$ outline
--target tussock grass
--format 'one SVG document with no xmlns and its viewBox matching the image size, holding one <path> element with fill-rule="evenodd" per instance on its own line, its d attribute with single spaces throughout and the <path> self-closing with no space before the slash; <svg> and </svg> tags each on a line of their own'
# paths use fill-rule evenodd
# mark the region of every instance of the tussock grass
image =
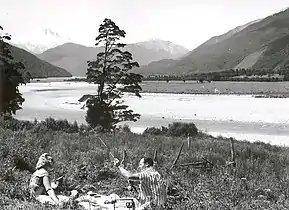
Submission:
<svg viewBox="0 0 289 210">
<path fill-rule="evenodd" d="M 225 167 L 226 161 L 230 160 L 230 140 L 223 138 L 216 138 L 200 133 L 193 137 L 190 149 L 185 145 L 178 163 L 186 163 L 200 161 L 203 157 L 215 164 L 213 170 L 196 169 L 189 167 L 176 167 L 171 170 L 170 168 L 182 142 L 187 142 L 187 137 L 174 137 L 162 135 L 140 135 L 132 133 L 127 129 L 119 130 L 114 133 L 98 133 L 90 131 L 78 130 L 74 132 L 68 131 L 67 126 L 64 132 L 59 125 L 57 130 L 54 126 L 48 126 L 37 121 L 28 129 L 15 129 L 2 122 L 0 128 L 0 209 L 54 209 L 50 207 L 43 207 L 31 199 L 28 190 L 28 181 L 39 156 L 45 152 L 49 152 L 56 161 L 55 178 L 64 174 L 64 181 L 61 190 L 63 194 L 68 194 L 71 189 L 79 189 L 86 185 L 92 185 L 97 192 L 105 194 L 116 193 L 122 196 L 131 196 L 136 194 L 125 190 L 127 184 L 125 179 L 121 177 L 110 161 L 108 151 L 99 141 L 98 136 L 104 140 L 116 157 L 121 158 L 123 149 L 127 151 L 127 168 L 133 170 L 137 167 L 138 162 L 142 156 L 153 156 L 154 150 L 158 149 L 158 169 L 168 181 L 169 206 L 173 209 L 289 209 L 288 197 L 289 193 L 288 175 L 289 167 L 288 148 L 275 146 L 263 143 L 235 142 L 236 160 L 237 164 L 236 168 Z M 77 209 L 77 205 L 68 205 L 65 209 Z"/>
</svg>

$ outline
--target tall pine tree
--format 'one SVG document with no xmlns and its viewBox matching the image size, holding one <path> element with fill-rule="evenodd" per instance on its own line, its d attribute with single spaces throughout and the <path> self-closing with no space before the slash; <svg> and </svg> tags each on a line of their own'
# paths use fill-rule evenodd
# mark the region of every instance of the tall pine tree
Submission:
<svg viewBox="0 0 289 210">
<path fill-rule="evenodd" d="M 125 37 L 125 31 L 120 29 L 111 19 L 105 19 L 99 28 L 99 34 L 96 38 L 96 46 L 102 46 L 103 51 L 97 54 L 96 60 L 92 61 L 88 61 L 87 80 L 90 83 L 98 84 L 97 94 L 88 96 L 86 103 L 87 110 L 86 121 L 93 127 L 100 125 L 105 130 L 114 129 L 116 124 L 123 121 L 136 121 L 140 116 L 139 114 L 135 114 L 132 110 L 128 110 L 128 106 L 124 104 L 122 99 L 124 95 L 124 92 L 133 92 L 136 96 L 141 97 L 139 93 L 142 90 L 139 83 L 141 83 L 142 75 L 131 73 L 130 70 L 135 67 L 139 67 L 138 62 L 133 62 L 132 55 L 130 52 L 123 50 L 126 44 L 118 43 L 120 39 Z"/>
</svg>

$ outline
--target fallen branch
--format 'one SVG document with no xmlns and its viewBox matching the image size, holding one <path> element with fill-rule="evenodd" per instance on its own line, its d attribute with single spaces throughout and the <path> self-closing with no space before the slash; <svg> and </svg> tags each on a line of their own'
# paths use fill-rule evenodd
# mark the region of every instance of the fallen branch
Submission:
<svg viewBox="0 0 289 210">
<path fill-rule="evenodd" d="M 194 162 L 196 163 L 192 163 L 180 164 L 176 166 L 204 166 L 205 164 L 205 162 Z"/>
<path fill-rule="evenodd" d="M 214 165 L 214 164 L 205 158 L 202 158 L 202 160 L 203 160 L 207 163 L 213 167 Z"/>
<path fill-rule="evenodd" d="M 99 139 L 106 148 L 108 149 L 109 153 L 113 159 L 115 158 L 113 154 L 111 153 L 109 148 L 102 139 L 98 136 Z"/>
<path fill-rule="evenodd" d="M 184 145 L 184 143 L 182 143 L 182 144 L 178 153 L 178 154 L 171 167 L 171 169 L 175 166 L 179 158 Z"/>
</svg>

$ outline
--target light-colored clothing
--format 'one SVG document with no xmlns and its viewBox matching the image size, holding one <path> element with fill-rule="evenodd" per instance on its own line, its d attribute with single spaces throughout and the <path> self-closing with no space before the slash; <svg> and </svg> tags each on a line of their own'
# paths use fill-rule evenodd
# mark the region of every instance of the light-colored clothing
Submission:
<svg viewBox="0 0 289 210">
<path fill-rule="evenodd" d="M 45 204 L 46 203 L 53 205 L 56 205 L 55 201 L 53 201 L 51 197 L 48 195 L 38 195 L 37 197 L 36 195 L 36 200 L 40 202 L 41 203 Z M 64 202 L 65 203 L 69 201 L 69 197 L 68 196 L 58 195 L 57 194 L 57 198 L 58 198 L 60 202 Z"/>
<path fill-rule="evenodd" d="M 47 176 L 48 178 L 49 174 L 48 171 L 43 168 L 40 169 L 35 171 L 32 176 L 30 180 L 29 186 L 30 192 L 33 195 L 31 196 L 37 197 L 39 195 L 47 195 L 43 182 L 43 178 Z"/>
<path fill-rule="evenodd" d="M 139 195 L 139 199 L 141 204 L 148 202 L 152 203 L 157 206 L 161 206 L 165 205 L 167 199 L 166 192 L 166 184 L 160 174 L 152 167 L 150 167 L 137 174 L 138 177 L 140 182 L 139 185 L 140 190 Z"/>
<path fill-rule="evenodd" d="M 50 205 L 54 205 L 57 204 L 53 200 L 47 193 L 43 183 L 43 178 L 47 176 L 48 178 L 49 176 L 49 175 L 48 171 L 43 168 L 36 170 L 33 174 L 30 180 L 29 186 L 31 195 L 38 201 L 44 204 L 45 203 L 52 204 Z M 57 199 L 58 198 L 60 202 L 67 202 L 69 199 L 69 197 L 60 195 L 57 195 Z"/>
</svg>

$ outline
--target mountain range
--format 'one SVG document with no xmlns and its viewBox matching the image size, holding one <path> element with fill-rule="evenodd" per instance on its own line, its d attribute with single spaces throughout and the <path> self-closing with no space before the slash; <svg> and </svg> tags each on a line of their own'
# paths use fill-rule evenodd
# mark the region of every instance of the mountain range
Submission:
<svg viewBox="0 0 289 210">
<path fill-rule="evenodd" d="M 135 71 L 144 75 L 158 74 L 175 73 L 183 73 L 188 71 L 183 71 L 180 68 L 180 72 L 176 71 L 173 70 L 176 69 L 175 65 L 176 65 L 178 61 L 176 60 L 169 59 L 169 60 L 164 59 L 159 61 L 153 62 L 140 68 L 135 70 Z M 199 48 L 202 46 L 206 46 L 208 48 L 211 46 L 217 45 L 228 39 L 252 24 L 256 23 L 262 19 L 257 19 L 259 20 L 252 21 L 243 25 L 237 27 L 221 35 L 213 37 L 201 45 Z M 187 59 L 191 53 L 191 52 L 186 55 L 188 56 L 183 56 L 183 59 Z M 209 48 L 205 50 L 209 53 Z M 183 68 L 187 67 L 187 65 L 184 65 Z"/>
<path fill-rule="evenodd" d="M 73 43 L 67 43 L 48 50 L 42 53 L 37 55 L 39 58 L 59 67 L 66 69 L 74 76 L 85 76 L 87 68 L 87 61 L 96 59 L 96 55 L 103 49 L 100 47 L 88 47 L 81 45 Z M 134 60 L 138 62 L 141 66 L 146 65 L 154 61 L 165 59 L 177 59 L 189 52 L 190 51 L 181 46 L 174 44 L 171 42 L 158 39 L 150 40 L 149 41 L 131 44 L 126 45 L 125 49 L 132 53 Z"/>
<path fill-rule="evenodd" d="M 283 11 L 270 16 L 261 20 L 254 21 L 220 36 L 214 37 L 201 45 L 192 51 L 187 55 L 168 68 L 162 69 L 162 72 L 179 73 L 184 73 L 189 72 L 194 73 L 219 71 L 231 69 L 242 68 L 269 69 L 274 70 L 287 68 L 289 64 L 289 8 Z"/>
<path fill-rule="evenodd" d="M 243 68 L 252 68 L 260 70 L 276 70 L 289 68 L 289 9 L 280 12 L 262 19 L 259 19 L 237 27 L 221 35 L 213 37 L 190 52 L 185 48 L 168 41 L 157 39 L 127 45 L 126 50 L 130 51 L 133 55 L 134 60 L 139 62 L 141 66 L 133 71 L 143 74 L 165 74 L 202 73 Z M 21 45 L 16 45 L 34 52 L 37 57 L 56 66 L 67 70 L 74 76 L 85 76 L 87 65 L 87 61 L 95 59 L 98 52 L 103 49 L 99 47 L 88 47 L 70 42 L 66 43 L 60 45 L 56 42 L 52 43 L 53 47 L 47 50 L 48 46 L 44 47 L 38 46 L 37 43 L 28 43 Z M 48 37 L 55 37 L 52 39 L 61 40 L 60 35 L 50 30 L 44 31 Z M 67 39 L 57 42 L 61 43 L 70 39 Z M 32 50 L 30 46 L 37 46 Z M 38 48 L 41 53 L 36 53 Z"/>
</svg>

